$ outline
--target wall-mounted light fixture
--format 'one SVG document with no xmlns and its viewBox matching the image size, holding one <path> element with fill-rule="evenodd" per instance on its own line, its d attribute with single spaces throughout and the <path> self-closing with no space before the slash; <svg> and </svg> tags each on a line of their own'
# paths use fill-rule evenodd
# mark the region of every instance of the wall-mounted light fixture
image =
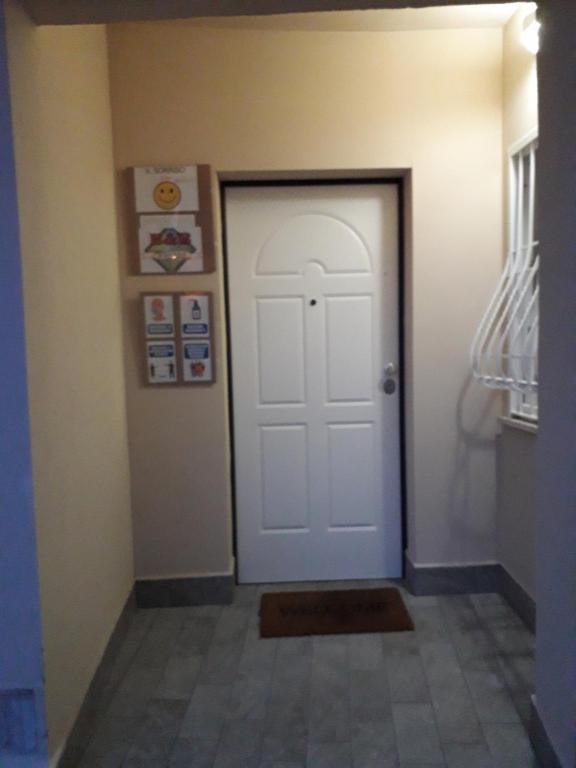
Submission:
<svg viewBox="0 0 576 768">
<path fill-rule="evenodd" d="M 538 21 L 535 10 L 526 16 L 523 23 L 521 38 L 522 45 L 531 53 L 534 55 L 538 54 L 540 42 L 540 33 L 541 23 Z"/>
</svg>

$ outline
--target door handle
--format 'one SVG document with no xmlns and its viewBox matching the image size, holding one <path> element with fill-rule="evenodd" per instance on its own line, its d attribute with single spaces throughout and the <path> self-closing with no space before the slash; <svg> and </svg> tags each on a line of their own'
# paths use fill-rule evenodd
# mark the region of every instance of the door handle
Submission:
<svg viewBox="0 0 576 768">
<path fill-rule="evenodd" d="M 384 370 L 384 373 L 387 378 L 393 377 L 397 375 L 398 371 L 397 365 L 395 363 L 391 362 L 386 365 L 386 366 Z"/>
<path fill-rule="evenodd" d="M 390 362 L 385 366 L 384 371 L 384 380 L 382 386 L 382 388 L 385 394 L 390 395 L 395 394 L 397 386 L 396 382 L 396 378 L 398 371 L 398 367 L 394 362 Z"/>
</svg>

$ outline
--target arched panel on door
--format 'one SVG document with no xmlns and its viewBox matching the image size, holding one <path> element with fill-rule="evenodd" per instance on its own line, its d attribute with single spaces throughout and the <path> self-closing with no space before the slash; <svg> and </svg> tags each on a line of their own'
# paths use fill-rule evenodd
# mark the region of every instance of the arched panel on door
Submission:
<svg viewBox="0 0 576 768">
<path fill-rule="evenodd" d="M 371 273 L 372 269 L 371 258 L 367 247 L 360 235 L 346 222 L 334 217 L 318 213 L 310 213 L 296 216 L 283 223 L 281 227 L 269 237 L 258 254 L 255 271 L 257 276 L 273 275 L 277 276 L 302 274 L 309 263 L 318 263 L 327 274 Z"/>
</svg>

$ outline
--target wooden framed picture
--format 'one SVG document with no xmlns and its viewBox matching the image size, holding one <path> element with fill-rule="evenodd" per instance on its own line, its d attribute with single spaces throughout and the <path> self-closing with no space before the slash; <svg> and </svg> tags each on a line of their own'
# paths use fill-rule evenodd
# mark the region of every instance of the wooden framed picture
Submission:
<svg viewBox="0 0 576 768">
<path fill-rule="evenodd" d="M 135 262 L 135 271 L 142 275 L 175 275 L 213 272 L 215 268 L 215 252 L 212 189 L 212 173 L 209 165 L 173 167 L 137 167 L 133 169 L 133 204 L 136 235 L 134 247 L 138 249 L 138 258 Z"/>
<path fill-rule="evenodd" d="M 214 348 L 212 338 L 213 318 L 212 293 L 204 291 L 171 293 L 159 292 L 141 294 L 141 311 L 143 327 L 143 351 L 145 362 L 145 383 L 152 386 L 209 384 L 215 382 Z"/>
</svg>

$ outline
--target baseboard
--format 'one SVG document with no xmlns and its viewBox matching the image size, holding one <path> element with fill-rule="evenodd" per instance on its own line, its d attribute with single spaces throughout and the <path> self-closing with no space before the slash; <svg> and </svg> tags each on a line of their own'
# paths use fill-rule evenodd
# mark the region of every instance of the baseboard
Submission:
<svg viewBox="0 0 576 768">
<path fill-rule="evenodd" d="M 474 594 L 500 591 L 500 564 L 463 565 L 451 566 L 418 566 L 413 564 L 409 557 L 405 553 L 405 578 L 408 588 L 412 594 L 419 596 L 450 594 Z"/>
<path fill-rule="evenodd" d="M 534 600 L 526 591 L 511 575 L 503 566 L 500 566 L 500 579 L 499 591 L 530 630 L 535 634 L 536 626 L 536 605 Z"/>
<path fill-rule="evenodd" d="M 55 764 L 60 768 L 77 768 L 80 764 L 82 756 L 93 733 L 98 719 L 98 714 L 104 710 L 114 694 L 115 684 L 126 670 L 119 670 L 117 662 L 119 655 L 119 650 L 126 638 L 136 608 L 136 604 L 133 591 L 131 591 L 106 647 L 103 656 L 91 682 L 71 732 L 63 749 L 61 757 Z"/>
<path fill-rule="evenodd" d="M 234 574 L 214 576 L 174 578 L 141 580 L 136 581 L 135 588 L 136 606 L 142 609 L 155 608 L 182 607 L 200 605 L 226 605 L 232 603 L 234 595 L 235 583 Z"/>
<path fill-rule="evenodd" d="M 533 749 L 537 758 L 539 768 L 562 768 L 561 763 L 548 736 L 547 732 L 538 712 L 538 710 L 534 700 L 532 700 L 531 709 L 531 715 L 529 727 L 529 734 Z"/>
</svg>

